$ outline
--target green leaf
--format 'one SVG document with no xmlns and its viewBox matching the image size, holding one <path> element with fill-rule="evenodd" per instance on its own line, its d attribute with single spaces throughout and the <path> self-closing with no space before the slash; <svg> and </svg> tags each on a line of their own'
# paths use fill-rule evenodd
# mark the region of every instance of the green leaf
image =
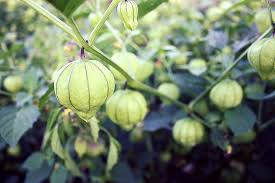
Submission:
<svg viewBox="0 0 275 183">
<path fill-rule="evenodd" d="M 50 177 L 50 183 L 66 183 L 67 177 L 68 177 L 68 173 L 64 167 L 62 166 L 58 167 L 55 171 L 54 170 Z"/>
<path fill-rule="evenodd" d="M 233 131 L 234 135 L 239 135 L 243 133 L 247 132 L 252 129 L 254 125 L 256 122 L 256 117 L 255 113 L 247 106 L 243 105 L 236 108 L 229 110 L 225 112 L 225 120 L 227 124 L 230 128 Z"/>
<path fill-rule="evenodd" d="M 39 108 L 40 110 L 44 108 L 44 107 L 48 101 L 50 96 L 53 94 L 54 88 L 54 84 L 52 83 L 49 87 L 45 94 L 43 95 L 39 101 Z"/>
<path fill-rule="evenodd" d="M 81 4 L 85 2 L 85 0 L 45 0 L 50 3 L 56 8 L 62 12 L 66 17 L 70 17 L 73 13 Z"/>
<path fill-rule="evenodd" d="M 95 118 L 91 118 L 93 119 L 89 120 L 89 122 L 91 130 L 91 134 L 93 138 L 94 142 L 97 142 L 98 140 L 100 128 L 99 127 L 99 121 Z"/>
<path fill-rule="evenodd" d="M 111 137 L 110 138 L 110 142 L 109 151 L 107 159 L 107 171 L 110 171 L 118 161 L 120 146 L 116 139 L 115 139 Z"/>
<path fill-rule="evenodd" d="M 45 159 L 45 156 L 40 152 L 36 152 L 32 154 L 26 159 L 23 165 L 23 168 L 27 169 L 29 171 L 33 171 L 40 168 L 42 165 Z"/>
<path fill-rule="evenodd" d="M 141 1 L 138 5 L 139 10 L 139 14 L 138 18 L 141 18 L 148 13 L 156 8 L 161 4 L 165 2 L 168 2 L 168 0 L 141 0 Z"/>
<path fill-rule="evenodd" d="M 40 114 L 37 107 L 32 105 L 31 105 L 20 108 L 17 112 L 17 109 L 11 106 L 5 107 L 0 110 L 0 117 L 1 115 L 0 124 L 0 133 L 4 140 L 11 146 L 15 146 L 18 142 L 21 137 L 27 130 L 33 126 L 34 122 L 36 122 Z"/>
<path fill-rule="evenodd" d="M 226 139 L 224 135 L 219 129 L 215 128 L 213 128 L 211 132 L 210 138 L 211 138 L 212 143 L 216 146 L 217 146 L 223 150 L 225 151 L 229 144 L 228 140 Z"/>
<path fill-rule="evenodd" d="M 59 127 L 57 124 L 53 130 L 51 141 L 51 146 L 54 153 L 58 155 L 61 159 L 64 159 L 65 157 L 65 151 L 61 143 L 58 132 L 58 127 Z"/>
<path fill-rule="evenodd" d="M 51 112 L 49 117 L 47 123 L 46 131 L 43 139 L 42 148 L 43 149 L 47 146 L 52 134 L 52 129 L 55 123 L 56 122 L 59 115 L 62 109 L 63 108 L 57 108 Z"/>
<path fill-rule="evenodd" d="M 39 168 L 28 172 L 26 176 L 25 183 L 40 183 L 42 182 L 49 176 L 52 169 L 52 167 L 53 163 L 49 163 L 46 161 L 45 160 L 40 168 Z"/>
<path fill-rule="evenodd" d="M 64 159 L 66 168 L 75 176 L 83 177 L 81 176 L 83 176 L 77 165 L 71 157 L 69 153 L 67 152 L 65 152 L 64 157 L 66 158 Z"/>
</svg>

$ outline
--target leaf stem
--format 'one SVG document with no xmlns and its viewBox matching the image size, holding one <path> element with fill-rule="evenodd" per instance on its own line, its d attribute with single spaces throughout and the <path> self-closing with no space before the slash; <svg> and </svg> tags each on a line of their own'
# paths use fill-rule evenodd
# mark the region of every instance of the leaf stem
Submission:
<svg viewBox="0 0 275 183">
<path fill-rule="evenodd" d="M 91 33 L 89 37 L 89 45 L 93 45 L 96 38 L 98 34 L 102 28 L 108 18 L 113 11 L 117 6 L 121 0 L 112 0 L 111 4 L 109 6 L 98 23 L 97 24 L 93 31 Z"/>
<path fill-rule="evenodd" d="M 213 87 L 225 78 L 238 64 L 242 59 L 242 58 L 246 56 L 247 53 L 249 48 L 247 48 L 227 69 L 223 72 L 219 78 L 203 91 L 200 95 L 190 102 L 188 106 L 191 111 L 193 110 L 194 105 L 207 95 Z M 270 33 L 272 29 L 273 28 L 269 28 L 266 32 L 259 37 L 256 41 L 260 40 Z"/>
</svg>

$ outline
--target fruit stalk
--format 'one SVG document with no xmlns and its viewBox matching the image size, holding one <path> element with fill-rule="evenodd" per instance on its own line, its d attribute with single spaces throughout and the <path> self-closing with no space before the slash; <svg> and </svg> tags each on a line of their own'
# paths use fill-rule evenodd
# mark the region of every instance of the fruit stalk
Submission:
<svg viewBox="0 0 275 183">
<path fill-rule="evenodd" d="M 91 33 L 89 37 L 89 45 L 93 45 L 96 38 L 101 29 L 110 15 L 117 6 L 121 0 L 112 0 L 111 4 L 109 6 L 105 12 L 104 13 L 102 17 L 99 22 L 98 22 L 96 26 Z"/>
</svg>

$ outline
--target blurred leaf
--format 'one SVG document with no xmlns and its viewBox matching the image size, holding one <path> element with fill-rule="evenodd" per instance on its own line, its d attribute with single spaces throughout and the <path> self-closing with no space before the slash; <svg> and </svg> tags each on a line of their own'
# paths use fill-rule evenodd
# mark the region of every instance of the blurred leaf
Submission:
<svg viewBox="0 0 275 183">
<path fill-rule="evenodd" d="M 211 130 L 211 136 L 210 136 L 212 143 L 216 146 L 217 146 L 223 150 L 227 150 L 226 149 L 229 144 L 228 140 L 226 139 L 221 131 L 215 128 Z"/>
<path fill-rule="evenodd" d="M 45 156 L 40 152 L 33 152 L 35 153 L 31 154 L 23 164 L 23 168 L 27 169 L 29 171 L 33 171 L 40 168 L 42 165 L 45 159 Z"/>
<path fill-rule="evenodd" d="M 54 90 L 54 85 L 53 83 L 49 85 L 47 92 L 43 95 L 39 101 L 39 108 L 40 110 L 44 108 L 44 107 L 48 101 L 51 95 L 53 94 Z"/>
<path fill-rule="evenodd" d="M 135 178 L 135 177 L 132 170 L 131 169 L 127 163 L 123 162 L 121 164 L 120 161 L 112 171 L 111 173 L 112 177 L 112 180 L 118 183 L 134 183 L 139 181 Z"/>
<path fill-rule="evenodd" d="M 52 167 L 53 163 L 50 163 L 50 164 L 46 161 L 45 160 L 42 164 L 42 166 L 37 169 L 35 169 L 31 171 L 28 172 L 25 179 L 25 183 L 40 183 L 44 181 L 49 176 L 52 169 Z"/>
<path fill-rule="evenodd" d="M 139 14 L 138 17 L 140 18 L 147 14 L 148 13 L 156 8 L 161 4 L 165 2 L 168 2 L 168 0 L 141 0 L 141 1 L 138 5 L 139 10 Z"/>
<path fill-rule="evenodd" d="M 62 12 L 64 16 L 69 17 L 73 14 L 73 13 L 81 4 L 85 2 L 85 0 L 45 0 L 48 1 L 50 3 L 56 8 Z"/>
<path fill-rule="evenodd" d="M 208 81 L 201 77 L 192 75 L 192 74 L 185 72 L 186 73 L 174 74 L 173 77 L 176 83 L 180 86 L 181 92 L 183 94 L 191 97 L 195 97 L 201 93 L 206 87 L 208 83 Z"/>
<path fill-rule="evenodd" d="M 62 166 L 58 167 L 55 171 L 53 171 L 50 177 L 50 183 L 66 183 L 67 177 L 68 177 L 68 173 L 64 167 Z"/>
<path fill-rule="evenodd" d="M 16 105 L 17 107 L 21 107 L 27 103 L 31 103 L 33 98 L 32 96 L 25 92 L 20 92 L 16 94 Z"/>
<path fill-rule="evenodd" d="M 68 170 L 75 176 L 83 177 L 81 176 L 83 176 L 77 165 L 71 157 L 69 153 L 70 152 L 65 152 L 64 157 L 65 165 Z"/>
<path fill-rule="evenodd" d="M 58 155 L 61 159 L 64 159 L 65 157 L 65 151 L 63 147 L 62 146 L 59 136 L 58 131 L 58 127 L 60 126 L 56 125 L 53 130 L 52 136 L 51 139 L 51 146 L 54 153 Z"/>
<path fill-rule="evenodd" d="M 229 110 L 225 112 L 225 120 L 227 124 L 230 128 L 233 131 L 234 135 L 239 135 L 248 131 L 251 130 L 256 122 L 256 117 L 255 113 L 247 106 L 243 105 L 236 108 Z"/>
<path fill-rule="evenodd" d="M 144 121 L 144 130 L 147 131 L 153 132 L 163 128 L 168 129 L 170 129 L 171 124 L 177 120 L 186 116 L 186 114 L 174 106 L 167 106 L 169 107 L 164 107 L 162 110 L 158 111 L 154 111 L 150 113 Z"/>
<path fill-rule="evenodd" d="M 207 43 L 214 48 L 218 48 L 220 49 L 224 48 L 227 44 L 228 42 L 228 38 L 227 34 L 226 34 L 222 31 L 218 31 L 210 30 L 208 35 L 207 36 Z"/>
<path fill-rule="evenodd" d="M 17 109 L 11 106 L 2 108 L 0 111 L 0 116 L 3 116 L 0 120 L 0 133 L 1 135 L 10 146 L 15 146 L 18 142 L 18 141 L 21 137 L 28 129 L 32 127 L 32 126 L 37 120 L 40 114 L 37 107 L 32 105 L 20 108 L 17 112 Z"/>
<path fill-rule="evenodd" d="M 120 150 L 119 143 L 114 138 L 110 137 L 110 142 L 109 151 L 107 159 L 107 168 L 106 166 L 107 171 L 110 171 L 118 161 L 119 153 L 119 148 Z"/>
<path fill-rule="evenodd" d="M 23 81 L 23 86 L 29 93 L 33 93 L 39 86 L 39 77 L 40 79 L 43 75 L 43 72 L 39 69 L 32 67 L 31 69 L 27 70 L 25 74 L 24 75 L 23 79 L 24 83 Z"/>
<path fill-rule="evenodd" d="M 93 138 L 94 142 L 97 142 L 98 140 L 100 128 L 99 127 L 99 121 L 95 118 L 91 118 L 93 119 L 89 120 L 89 122 L 91 130 L 91 134 Z"/>
</svg>

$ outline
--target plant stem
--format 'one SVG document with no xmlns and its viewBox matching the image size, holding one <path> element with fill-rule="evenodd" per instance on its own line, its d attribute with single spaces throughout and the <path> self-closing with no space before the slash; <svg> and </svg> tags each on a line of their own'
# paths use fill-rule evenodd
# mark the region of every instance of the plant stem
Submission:
<svg viewBox="0 0 275 183">
<path fill-rule="evenodd" d="M 269 0 L 265 0 L 269 13 L 270 22 L 272 27 L 273 27 L 273 33 L 275 33 L 275 26 L 272 14 L 272 10 L 270 5 L 270 1 Z"/>
<path fill-rule="evenodd" d="M 193 110 L 194 105 L 207 95 L 213 87 L 225 78 L 238 64 L 242 59 L 242 58 L 246 56 L 247 53 L 249 48 L 247 48 L 227 69 L 223 72 L 219 78 L 203 91 L 200 95 L 190 102 L 188 106 L 191 111 Z M 271 32 L 272 28 L 270 28 L 255 41 L 257 41 L 263 38 Z"/>
<path fill-rule="evenodd" d="M 111 4 L 109 6 L 98 23 L 97 24 L 93 31 L 91 33 L 89 37 L 89 45 L 93 45 L 96 38 L 98 34 L 102 28 L 108 18 L 113 11 L 117 6 L 121 0 L 112 0 Z"/>
<path fill-rule="evenodd" d="M 262 132 L 263 131 L 268 127 L 275 124 L 275 118 L 272 119 L 266 122 L 259 126 L 259 132 Z"/>
</svg>

